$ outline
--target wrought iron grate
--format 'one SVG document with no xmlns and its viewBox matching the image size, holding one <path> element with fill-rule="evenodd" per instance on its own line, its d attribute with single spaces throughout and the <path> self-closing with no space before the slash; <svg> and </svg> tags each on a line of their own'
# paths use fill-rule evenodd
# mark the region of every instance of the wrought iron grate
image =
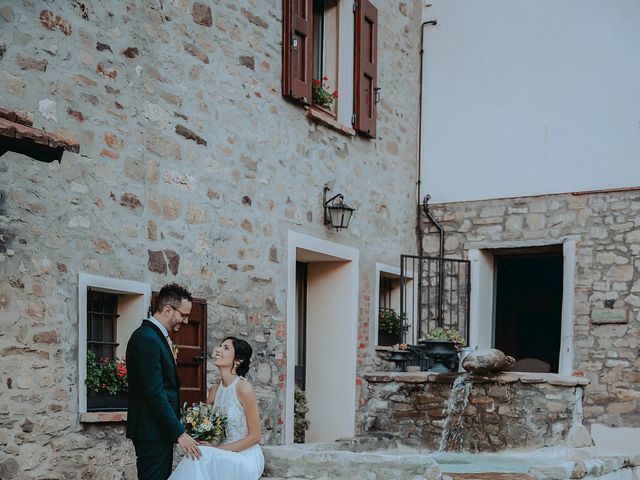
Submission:
<svg viewBox="0 0 640 480">
<path fill-rule="evenodd" d="M 404 341 L 411 343 L 422 337 L 435 328 L 439 328 L 457 330 L 464 339 L 469 343 L 470 279 L 470 261 L 461 259 L 410 255 L 401 255 L 401 268 L 400 309 L 402 318 L 411 319 L 411 330 L 413 338 L 408 338 Z"/>
</svg>

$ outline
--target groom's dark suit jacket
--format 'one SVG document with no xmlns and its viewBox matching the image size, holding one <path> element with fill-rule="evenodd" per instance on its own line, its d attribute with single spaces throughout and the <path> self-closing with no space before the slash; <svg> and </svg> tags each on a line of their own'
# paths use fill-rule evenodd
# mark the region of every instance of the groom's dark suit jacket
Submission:
<svg viewBox="0 0 640 480">
<path fill-rule="evenodd" d="M 179 420 L 179 383 L 176 366 L 171 349 L 160 329 L 150 321 L 143 320 L 142 325 L 135 330 L 128 343 L 126 353 L 126 360 L 129 389 L 128 394 L 127 437 L 135 440 L 173 442 L 185 431 Z"/>
</svg>

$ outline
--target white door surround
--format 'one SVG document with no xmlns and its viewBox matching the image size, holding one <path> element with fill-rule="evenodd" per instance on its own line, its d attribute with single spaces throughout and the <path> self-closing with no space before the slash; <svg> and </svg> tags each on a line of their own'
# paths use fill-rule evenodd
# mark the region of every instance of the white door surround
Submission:
<svg viewBox="0 0 640 480">
<path fill-rule="evenodd" d="M 310 408 L 309 417 L 312 426 L 308 432 L 308 441 L 334 440 L 340 437 L 346 437 L 355 435 L 357 338 L 359 283 L 359 253 L 358 249 L 289 230 L 288 234 L 287 317 L 285 404 L 284 427 L 284 443 L 292 443 L 294 430 L 294 406 L 296 342 L 296 261 L 309 262 L 307 314 L 307 396 Z"/>
<path fill-rule="evenodd" d="M 551 241 L 525 241 L 482 243 L 470 243 L 465 245 L 469 255 L 471 282 L 470 313 L 470 347 L 485 348 L 492 348 L 494 344 L 494 306 L 495 302 L 494 281 L 495 277 L 493 251 L 501 249 L 530 248 L 554 245 L 562 245 L 563 259 L 563 282 L 561 328 L 561 338 L 558 373 L 562 375 L 571 375 L 573 371 L 574 350 L 573 341 L 573 317 L 575 278 L 576 246 L 577 238 L 573 237 Z"/>
</svg>

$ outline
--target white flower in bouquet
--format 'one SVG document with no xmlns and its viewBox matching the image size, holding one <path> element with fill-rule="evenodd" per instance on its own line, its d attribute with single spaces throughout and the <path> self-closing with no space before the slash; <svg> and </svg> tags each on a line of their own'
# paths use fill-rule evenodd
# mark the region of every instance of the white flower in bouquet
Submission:
<svg viewBox="0 0 640 480">
<path fill-rule="evenodd" d="M 200 402 L 200 403 L 189 406 L 185 403 L 182 412 L 181 420 L 185 427 L 187 433 L 196 440 L 204 441 L 215 444 L 220 443 L 226 436 L 226 416 L 220 415 L 214 406 Z"/>
</svg>

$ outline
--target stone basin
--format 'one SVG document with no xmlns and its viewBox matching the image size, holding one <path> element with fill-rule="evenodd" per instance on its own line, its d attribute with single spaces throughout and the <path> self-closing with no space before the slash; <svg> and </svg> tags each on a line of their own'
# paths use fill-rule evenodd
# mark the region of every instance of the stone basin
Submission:
<svg viewBox="0 0 640 480">
<path fill-rule="evenodd" d="M 509 372 L 482 375 L 421 372 L 378 372 L 365 375 L 366 403 L 360 410 L 361 430 L 364 434 L 387 432 L 401 439 L 407 445 L 413 444 L 429 451 L 495 452 L 508 449 L 531 449 L 561 445 L 579 447 L 591 445 L 591 438 L 582 423 L 582 403 L 584 388 L 589 382 L 586 378 L 539 373 Z"/>
<path fill-rule="evenodd" d="M 266 463 L 264 478 L 293 480 L 310 479 L 389 480 L 393 479 L 426 480 L 566 480 L 572 479 L 597 480 L 640 480 L 640 445 L 636 454 L 607 451 L 598 447 L 578 448 L 557 447 L 523 451 L 506 451 L 495 453 L 430 452 L 399 442 L 396 437 L 360 437 L 333 442 L 263 447 Z"/>
</svg>

